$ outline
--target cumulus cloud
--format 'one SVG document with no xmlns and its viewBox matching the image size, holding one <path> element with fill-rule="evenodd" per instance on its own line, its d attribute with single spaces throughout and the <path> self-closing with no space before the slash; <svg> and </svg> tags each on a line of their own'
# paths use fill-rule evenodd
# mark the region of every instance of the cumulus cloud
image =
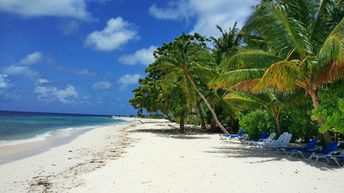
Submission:
<svg viewBox="0 0 344 193">
<path fill-rule="evenodd" d="M 116 17 L 118 18 L 112 18 L 107 22 L 107 26 L 103 29 L 100 31 L 95 31 L 89 34 L 85 42 L 85 46 L 91 47 L 97 50 L 104 51 L 110 51 L 118 49 L 122 46 L 128 43 L 129 41 L 134 40 L 139 38 L 135 25 L 124 20 L 120 17 Z"/>
<path fill-rule="evenodd" d="M 118 83 L 121 85 L 120 88 L 121 91 L 125 91 L 129 85 L 136 84 L 138 83 L 138 81 L 141 77 L 141 75 L 137 74 L 126 74 L 122 76 L 118 79 Z"/>
<path fill-rule="evenodd" d="M 38 80 L 37 78 L 36 84 L 46 84 L 51 82 L 49 81 L 48 80 L 43 78 L 39 78 Z"/>
<path fill-rule="evenodd" d="M 106 90 L 110 88 L 111 88 L 112 85 L 111 82 L 107 81 L 102 81 L 95 83 L 92 87 L 93 89 L 98 90 Z"/>
<path fill-rule="evenodd" d="M 8 79 L 7 81 L 8 75 L 4 74 L 0 74 L 0 89 L 3 89 L 8 87 Z"/>
<path fill-rule="evenodd" d="M 57 100 L 63 103 L 69 103 L 73 101 L 73 99 L 77 98 L 78 94 L 78 93 L 75 88 L 71 85 L 66 85 L 66 87 L 61 89 L 58 88 L 53 86 L 38 86 L 34 89 L 34 93 L 36 93 L 38 98 L 42 100 L 48 100 L 50 101 Z"/>
<path fill-rule="evenodd" d="M 119 61 L 124 64 L 133 65 L 140 64 L 147 65 L 153 62 L 154 60 L 153 51 L 158 47 L 154 46 L 150 46 L 149 48 L 144 48 L 136 51 L 135 53 L 127 55 L 124 55 L 119 58 Z"/>
<path fill-rule="evenodd" d="M 30 65 L 35 64 L 41 61 L 43 57 L 43 54 L 41 52 L 37 51 L 36 52 L 29 54 L 23 58 L 20 62 L 20 64 L 25 65 Z"/>
<path fill-rule="evenodd" d="M 209 36 L 213 36 L 218 37 L 220 34 L 216 28 L 216 25 L 218 25 L 225 29 L 233 26 L 236 21 L 237 21 L 239 25 L 238 27 L 242 27 L 245 20 L 251 12 L 253 6 L 260 2 L 257 0 L 243 0 L 239 1 L 235 0 L 177 0 L 172 3 L 168 3 L 166 7 L 159 8 L 158 6 L 154 4 L 150 7 L 149 12 L 152 16 L 158 19 L 183 20 L 181 19 L 189 20 L 190 17 L 196 19 L 191 32 L 197 32 L 204 35 Z"/>
<path fill-rule="evenodd" d="M 21 75 L 27 77 L 34 77 L 38 75 L 38 73 L 34 71 L 29 67 L 27 66 L 22 66 L 13 65 L 6 67 L 2 70 L 5 74 L 10 75 Z"/>
<path fill-rule="evenodd" d="M 96 73 L 94 72 L 92 72 L 87 69 L 80 69 L 82 70 L 78 70 L 74 72 L 82 76 L 87 76 L 91 77 L 96 75 Z"/>
<path fill-rule="evenodd" d="M 0 71 L 1 72 L 10 76 L 14 75 L 17 76 L 21 76 L 31 78 L 38 78 L 36 77 L 40 74 L 39 73 L 33 70 L 30 65 L 36 64 L 44 60 L 45 59 L 48 63 L 51 58 L 45 57 L 44 57 L 42 53 L 38 51 L 28 54 L 23 58 L 16 63 L 16 64 L 1 68 Z"/>
<path fill-rule="evenodd" d="M 153 4 L 149 9 L 149 13 L 153 16 L 158 19 L 177 20 L 186 19 L 194 15 L 194 12 L 190 7 L 187 1 L 172 1 L 168 2 L 167 8 L 158 8 L 156 4 Z"/>
<path fill-rule="evenodd" d="M 78 19 L 82 20 L 86 20 L 91 18 L 90 13 L 86 9 L 86 0 L 28 0 L 25 1 L 21 0 L 2 0 L 0 3 L 0 11 L 19 15 L 25 17 L 37 17 L 44 16 L 65 17 L 69 17 Z"/>
</svg>

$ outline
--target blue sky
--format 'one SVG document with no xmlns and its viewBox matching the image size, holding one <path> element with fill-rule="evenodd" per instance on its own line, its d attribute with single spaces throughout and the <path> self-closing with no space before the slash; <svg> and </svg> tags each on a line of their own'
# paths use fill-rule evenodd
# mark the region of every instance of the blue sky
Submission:
<svg viewBox="0 0 344 193">
<path fill-rule="evenodd" d="M 257 0 L 173 0 L 81 0 L 32 0 L 28 1 L 16 0 L 0 0 L 0 106 L 0 110 L 82 113 L 97 114 L 118 114 L 127 115 L 137 113 L 127 102 L 133 95 L 131 90 L 136 87 L 138 79 L 145 76 L 144 68 L 153 60 L 152 53 L 154 49 L 171 40 L 183 33 L 197 32 L 207 36 L 219 36 L 215 26 L 219 25 L 226 29 L 238 21 L 241 26 Z"/>
</svg>

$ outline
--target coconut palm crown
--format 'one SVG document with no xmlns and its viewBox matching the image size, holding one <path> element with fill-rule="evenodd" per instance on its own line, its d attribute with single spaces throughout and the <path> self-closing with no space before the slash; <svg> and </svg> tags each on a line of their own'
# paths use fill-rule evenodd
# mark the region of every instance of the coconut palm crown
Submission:
<svg viewBox="0 0 344 193">
<path fill-rule="evenodd" d="M 225 59 L 222 65 L 225 69 L 225 73 L 213 80 L 210 85 L 217 88 L 238 89 L 248 89 L 252 92 L 262 92 L 270 90 L 287 93 L 295 91 L 295 89 L 302 88 L 311 96 L 314 108 L 317 109 L 319 105 L 318 92 L 325 84 L 332 83 L 344 77 L 344 4 L 343 0 L 318 0 L 314 1 L 304 0 L 266 0 L 261 2 L 247 21 L 241 32 L 263 39 L 262 45 L 260 49 L 252 48 L 248 46 L 240 50 L 235 54 Z M 320 118 L 317 123 L 322 124 L 322 120 Z M 328 136 L 324 139 L 328 142 L 330 140 Z"/>
</svg>

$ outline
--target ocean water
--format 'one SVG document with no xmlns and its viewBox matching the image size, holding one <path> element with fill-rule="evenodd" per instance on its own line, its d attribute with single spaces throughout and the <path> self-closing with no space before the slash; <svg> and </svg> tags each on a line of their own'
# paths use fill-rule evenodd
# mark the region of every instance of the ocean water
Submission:
<svg viewBox="0 0 344 193">
<path fill-rule="evenodd" d="M 126 123 L 122 120 L 114 119 L 110 116 L 81 115 L 71 114 L 42 113 L 20 112 L 14 112 L 0 111 L 0 146 L 14 144 L 37 141 L 46 139 L 54 133 L 58 132 L 63 133 L 66 135 L 74 130 L 83 129 L 90 129 L 95 128 L 101 126 L 119 124 Z"/>
</svg>

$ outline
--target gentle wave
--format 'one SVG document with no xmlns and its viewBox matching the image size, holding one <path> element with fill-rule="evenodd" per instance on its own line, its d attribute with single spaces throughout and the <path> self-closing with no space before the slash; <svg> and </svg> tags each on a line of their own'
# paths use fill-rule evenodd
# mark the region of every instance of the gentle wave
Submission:
<svg viewBox="0 0 344 193">
<path fill-rule="evenodd" d="M 95 129 L 106 126 L 110 126 L 114 124 L 108 124 L 106 125 L 92 126 L 72 127 L 54 130 L 48 131 L 44 133 L 35 135 L 34 137 L 29 138 L 25 139 L 9 140 L 0 140 L 0 147 L 7 146 L 19 145 L 21 144 L 32 143 L 42 141 L 49 139 L 49 137 L 57 136 L 66 137 L 71 136 L 73 133 L 74 132 L 82 130 L 86 130 Z M 125 124 L 120 122 L 118 123 L 116 123 L 116 125 L 120 125 Z"/>
</svg>

